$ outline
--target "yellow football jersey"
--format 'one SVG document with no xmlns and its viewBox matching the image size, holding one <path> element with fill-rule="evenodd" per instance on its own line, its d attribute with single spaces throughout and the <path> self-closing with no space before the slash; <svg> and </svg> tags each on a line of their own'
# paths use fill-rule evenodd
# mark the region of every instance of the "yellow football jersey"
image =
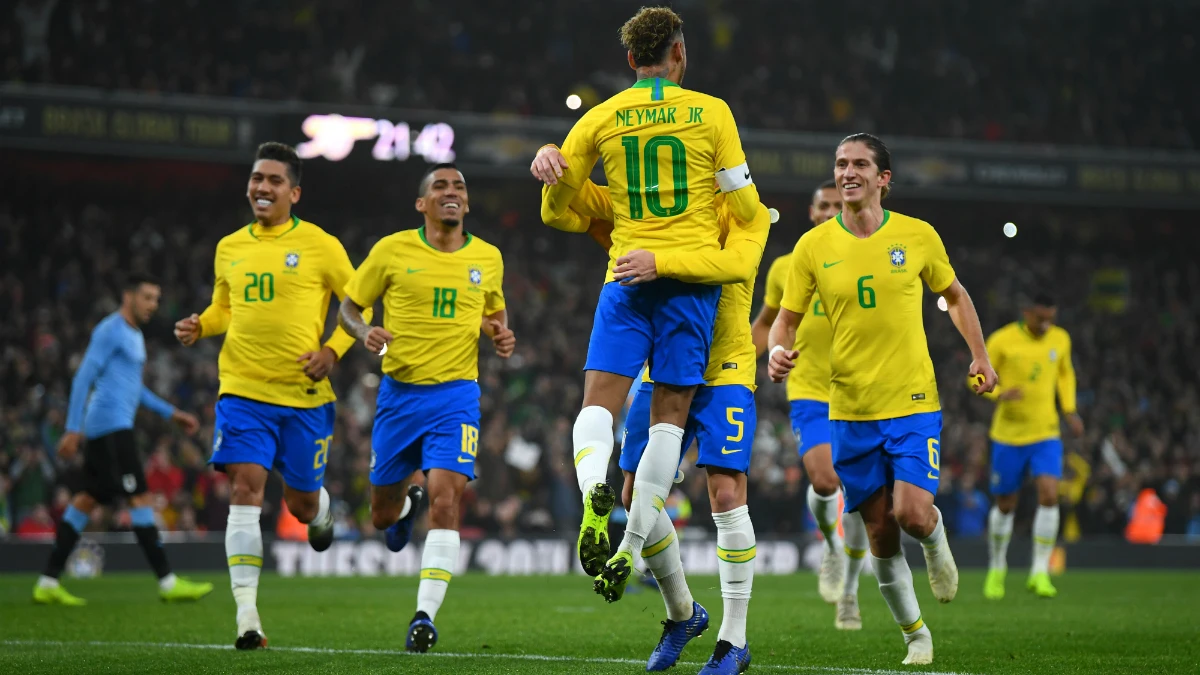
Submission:
<svg viewBox="0 0 1200 675">
<path fill-rule="evenodd" d="M 938 294 L 948 288 L 956 277 L 940 237 L 929 223 L 897 213 L 884 211 L 882 226 L 867 239 L 859 239 L 842 225 L 841 214 L 803 234 L 794 249 L 791 270 L 781 306 L 796 313 L 808 313 L 817 292 L 832 327 L 830 406 L 830 419 L 855 421 L 887 419 L 940 410 L 935 378 L 922 321 L 923 296 L 922 281 Z"/>
<path fill-rule="evenodd" d="M 1021 322 L 1014 322 L 994 332 L 987 340 L 987 350 L 1000 382 L 996 389 L 985 396 L 994 400 L 1006 389 L 1019 388 L 1022 398 L 1015 400 L 999 400 L 991 423 L 990 436 L 996 442 L 1013 445 L 1025 445 L 1060 437 L 1059 405 L 1065 415 L 1076 412 L 1076 380 L 1071 358 L 1071 340 L 1066 330 L 1054 325 L 1040 338 L 1035 338 Z"/>
<path fill-rule="evenodd" d="M 328 379 L 313 383 L 303 372 L 303 365 L 295 360 L 302 354 L 320 349 L 332 295 L 339 295 L 355 271 L 340 241 L 314 224 L 293 216 L 290 223 L 266 229 L 256 222 L 221 239 L 215 251 L 213 300 L 200 317 L 201 335 L 205 337 L 226 333 L 219 357 L 220 394 L 231 394 L 270 404 L 302 408 L 317 407 L 336 399 Z M 354 343 L 355 339 L 338 327 L 326 343 L 341 357 Z"/>
<path fill-rule="evenodd" d="M 615 217 L 607 281 L 611 281 L 615 260 L 631 250 L 690 252 L 719 249 L 720 228 L 713 205 L 713 180 L 719 172 L 733 212 L 742 222 L 751 222 L 758 207 L 758 195 L 750 177 L 737 129 L 728 105 L 720 99 L 683 88 L 662 78 L 647 78 L 589 110 L 574 126 L 560 149 L 569 166 L 557 185 L 543 188 L 542 213 L 543 223 L 559 223 L 599 157 L 602 161 Z"/>
<path fill-rule="evenodd" d="M 826 316 L 818 294 L 814 293 L 812 300 L 797 330 L 794 348 L 799 352 L 795 367 L 789 375 L 786 385 L 788 400 L 812 400 L 828 403 L 831 372 L 829 355 L 832 338 L 832 328 Z M 767 274 L 764 304 L 773 309 L 778 309 L 782 301 L 791 267 L 792 253 L 787 253 L 777 258 L 770 267 Z"/>
<path fill-rule="evenodd" d="M 383 360 L 383 372 L 401 382 L 411 384 L 433 384 L 459 380 L 475 380 L 478 376 L 479 343 L 482 318 L 506 308 L 502 287 L 503 261 L 499 249 L 469 233 L 463 248 L 451 253 L 443 252 L 429 245 L 422 227 L 393 233 L 377 242 L 346 287 L 347 294 L 358 306 L 369 307 L 382 295 L 384 314 L 382 325 L 394 338 Z"/>
</svg>

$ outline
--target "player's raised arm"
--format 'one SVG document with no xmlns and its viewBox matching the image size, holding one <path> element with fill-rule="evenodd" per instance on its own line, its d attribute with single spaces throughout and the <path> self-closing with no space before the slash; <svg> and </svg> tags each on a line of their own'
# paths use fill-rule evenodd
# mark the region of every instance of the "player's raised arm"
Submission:
<svg viewBox="0 0 1200 675">
<path fill-rule="evenodd" d="M 567 166 L 562 171 L 561 177 L 543 176 L 544 187 L 542 191 L 541 216 L 544 223 L 549 224 L 559 219 L 567 211 L 579 188 L 588 177 L 598 157 L 598 151 L 595 145 L 595 125 L 593 109 L 576 123 L 568 135 L 560 151 L 562 158 Z"/>
<path fill-rule="evenodd" d="M 762 259 L 771 223 L 771 215 L 766 206 L 760 204 L 751 222 L 747 224 L 737 223 L 727 200 L 718 210 L 719 217 L 726 222 L 735 221 L 729 225 L 724 248 L 685 253 L 668 251 L 652 257 L 652 261 L 657 263 L 657 275 L 687 282 L 720 285 L 742 283 L 755 276 Z M 632 252 L 618 260 L 618 267 L 614 270 L 617 280 L 623 280 L 621 262 L 638 252 Z"/>
<path fill-rule="evenodd" d="M 372 353 L 381 355 L 394 337 L 385 328 L 370 325 L 369 309 L 388 287 L 387 265 L 389 254 L 381 249 L 383 245 L 382 240 L 374 246 L 364 261 L 343 286 L 344 292 L 338 314 L 339 326 L 366 346 Z"/>
<path fill-rule="evenodd" d="M 720 189 L 726 196 L 728 205 L 736 218 L 744 224 L 751 224 L 759 205 L 760 199 L 752 178 L 734 118 L 727 104 L 722 101 L 719 107 L 715 128 L 716 135 L 716 161 L 718 169 L 716 176 Z"/>
</svg>

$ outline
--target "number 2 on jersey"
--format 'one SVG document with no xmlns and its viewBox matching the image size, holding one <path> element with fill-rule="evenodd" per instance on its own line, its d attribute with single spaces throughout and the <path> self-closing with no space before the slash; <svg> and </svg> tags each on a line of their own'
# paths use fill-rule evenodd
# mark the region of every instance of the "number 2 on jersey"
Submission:
<svg viewBox="0 0 1200 675">
<path fill-rule="evenodd" d="M 645 143 L 644 154 L 639 152 L 639 137 L 630 135 L 620 139 L 625 151 L 627 187 L 631 220 L 643 219 L 643 192 L 646 209 L 653 215 L 659 217 L 673 217 L 682 214 L 688 206 L 688 186 L 685 148 L 683 142 L 674 136 L 653 136 Z M 671 158 L 674 203 L 668 208 L 663 208 L 659 186 L 659 149 L 665 147 L 670 150 Z"/>
</svg>

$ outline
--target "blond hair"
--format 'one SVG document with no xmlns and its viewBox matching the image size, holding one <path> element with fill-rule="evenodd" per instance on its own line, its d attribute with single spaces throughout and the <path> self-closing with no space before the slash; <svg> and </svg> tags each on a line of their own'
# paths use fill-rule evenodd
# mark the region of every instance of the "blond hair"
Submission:
<svg viewBox="0 0 1200 675">
<path fill-rule="evenodd" d="M 681 34 L 683 22 L 682 18 L 671 9 L 666 7 L 643 7 L 622 26 L 619 32 L 621 44 L 632 53 L 636 66 L 652 66 L 662 63 L 675 38 Z"/>
</svg>

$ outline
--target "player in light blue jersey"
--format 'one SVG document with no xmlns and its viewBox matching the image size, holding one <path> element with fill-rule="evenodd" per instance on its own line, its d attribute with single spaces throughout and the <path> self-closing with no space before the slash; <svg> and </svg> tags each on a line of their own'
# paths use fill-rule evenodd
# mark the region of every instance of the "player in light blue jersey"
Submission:
<svg viewBox="0 0 1200 675">
<path fill-rule="evenodd" d="M 159 285 L 147 275 L 132 275 L 125 285 L 121 308 L 98 323 L 72 383 L 65 433 L 58 446 L 58 453 L 65 461 L 73 458 L 84 440 L 83 490 L 76 494 L 57 527 L 56 542 L 42 574 L 34 588 L 33 599 L 38 604 L 84 605 L 85 601 L 68 593 L 57 581 L 96 504 L 110 504 L 120 496 L 130 501 L 133 533 L 159 579 L 160 597 L 167 601 L 199 599 L 213 590 L 212 583 L 192 583 L 172 573 L 160 540 L 133 431 L 135 415 L 141 405 L 172 421 L 191 436 L 200 428 L 196 416 L 177 409 L 142 384 L 146 352 L 141 327 L 149 321 L 157 309 L 161 291 Z"/>
</svg>

